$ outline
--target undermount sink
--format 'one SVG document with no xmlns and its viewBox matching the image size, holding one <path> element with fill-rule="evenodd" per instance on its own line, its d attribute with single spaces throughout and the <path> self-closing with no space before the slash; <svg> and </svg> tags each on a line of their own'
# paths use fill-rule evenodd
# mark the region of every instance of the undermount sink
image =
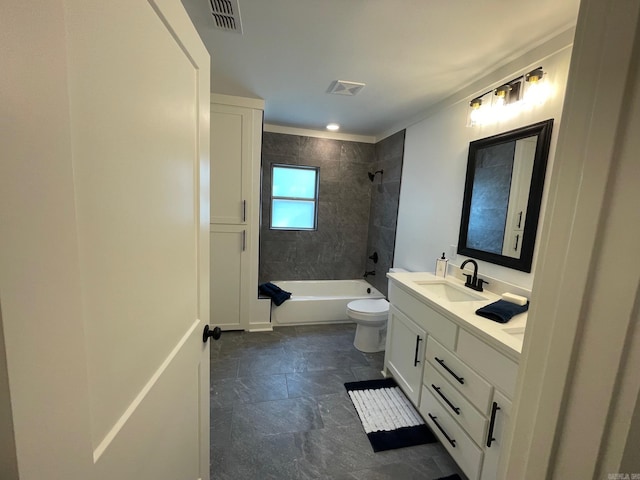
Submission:
<svg viewBox="0 0 640 480">
<path fill-rule="evenodd" d="M 509 334 L 519 340 L 524 341 L 525 327 L 507 327 L 509 328 L 504 328 L 503 331 Z"/>
<path fill-rule="evenodd" d="M 418 287 L 426 293 L 445 299 L 450 302 L 481 301 L 486 299 L 486 298 L 463 287 L 461 287 L 442 281 L 444 282 L 415 282 Z"/>
</svg>

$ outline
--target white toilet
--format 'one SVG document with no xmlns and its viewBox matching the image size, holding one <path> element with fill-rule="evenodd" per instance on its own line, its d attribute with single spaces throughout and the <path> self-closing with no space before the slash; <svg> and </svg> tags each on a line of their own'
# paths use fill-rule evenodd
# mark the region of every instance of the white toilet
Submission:
<svg viewBox="0 0 640 480">
<path fill-rule="evenodd" d="M 347 305 L 347 316 L 357 323 L 357 327 L 353 344 L 361 352 L 371 353 L 383 351 L 385 347 L 389 302 L 384 299 L 364 299 L 362 300 L 354 300 Z"/>
<path fill-rule="evenodd" d="M 357 324 L 356 332 L 353 344 L 359 351 L 367 353 L 373 353 L 386 350 L 385 349 L 389 303 L 386 299 L 362 299 L 349 302 L 347 306 L 347 316 Z M 406 270 L 398 268 L 391 268 L 389 272 L 400 272 Z"/>
</svg>

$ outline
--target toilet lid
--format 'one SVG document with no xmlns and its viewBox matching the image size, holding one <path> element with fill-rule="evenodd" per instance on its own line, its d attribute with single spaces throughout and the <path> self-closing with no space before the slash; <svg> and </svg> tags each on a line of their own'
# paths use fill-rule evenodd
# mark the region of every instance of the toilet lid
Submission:
<svg viewBox="0 0 640 480">
<path fill-rule="evenodd" d="M 389 307 L 389 303 L 384 299 L 364 299 L 362 300 L 355 300 L 349 303 L 347 307 L 351 310 L 366 313 L 383 313 L 388 311 Z"/>
</svg>

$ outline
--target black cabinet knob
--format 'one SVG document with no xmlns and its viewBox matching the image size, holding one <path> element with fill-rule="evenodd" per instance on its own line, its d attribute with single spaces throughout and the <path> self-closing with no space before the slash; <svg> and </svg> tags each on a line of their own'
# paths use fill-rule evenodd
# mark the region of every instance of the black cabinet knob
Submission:
<svg viewBox="0 0 640 480">
<path fill-rule="evenodd" d="M 206 343 L 211 336 L 214 340 L 218 340 L 221 336 L 221 331 L 220 327 L 216 327 L 212 329 L 209 328 L 209 325 L 205 325 L 203 333 L 203 342 Z"/>
</svg>

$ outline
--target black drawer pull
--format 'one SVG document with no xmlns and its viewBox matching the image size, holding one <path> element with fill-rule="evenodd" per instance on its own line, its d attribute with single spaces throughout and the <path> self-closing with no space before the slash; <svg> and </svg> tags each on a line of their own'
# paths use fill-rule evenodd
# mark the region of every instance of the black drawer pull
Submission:
<svg viewBox="0 0 640 480">
<path fill-rule="evenodd" d="M 435 416 L 433 416 L 429 413 L 428 415 L 436 426 L 441 432 L 445 437 L 450 444 L 455 448 L 456 447 L 455 443 L 456 441 L 455 440 L 450 438 L 446 432 L 439 424 L 436 420 L 438 418 Z"/>
<path fill-rule="evenodd" d="M 417 366 L 420 362 L 418 359 L 419 347 L 420 343 L 422 340 L 419 335 L 417 335 L 416 342 L 415 352 L 414 359 L 414 366 Z"/>
<path fill-rule="evenodd" d="M 497 411 L 501 409 L 500 408 L 497 403 L 498 402 L 493 402 L 492 410 L 489 429 L 486 446 L 490 448 L 492 443 L 492 442 L 496 440 L 493 436 Z"/>
<path fill-rule="evenodd" d="M 448 372 L 461 384 L 464 384 L 464 378 L 457 375 L 445 364 L 443 360 L 439 359 L 438 357 L 434 357 L 435 360 Z"/>
<path fill-rule="evenodd" d="M 438 387 L 433 384 L 431 384 L 432 387 L 438 394 L 447 404 L 457 415 L 460 415 L 460 408 L 454 406 L 448 399 L 440 390 L 440 387 Z"/>
</svg>

